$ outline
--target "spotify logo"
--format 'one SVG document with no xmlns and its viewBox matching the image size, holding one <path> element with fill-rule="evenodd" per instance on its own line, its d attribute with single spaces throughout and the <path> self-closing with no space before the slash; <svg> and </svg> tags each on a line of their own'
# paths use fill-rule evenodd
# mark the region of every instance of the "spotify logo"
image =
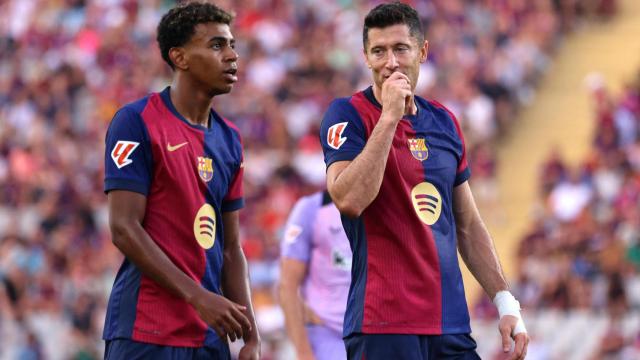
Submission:
<svg viewBox="0 0 640 360">
<path fill-rule="evenodd" d="M 411 192 L 412 202 L 417 215 L 422 222 L 428 225 L 432 225 L 439 219 L 442 208 L 442 199 L 437 189 L 433 184 L 426 182 L 422 182 L 414 187 Z"/>
<path fill-rule="evenodd" d="M 216 217 L 215 212 L 212 206 L 208 204 L 204 204 L 200 209 L 197 214 L 194 221 L 194 234 L 197 241 L 202 248 L 209 249 L 214 246 L 216 234 Z"/>
</svg>

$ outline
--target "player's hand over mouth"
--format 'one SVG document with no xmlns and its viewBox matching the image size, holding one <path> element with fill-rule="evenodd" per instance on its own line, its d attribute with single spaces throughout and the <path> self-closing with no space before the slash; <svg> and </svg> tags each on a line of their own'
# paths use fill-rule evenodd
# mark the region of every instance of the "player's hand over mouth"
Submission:
<svg viewBox="0 0 640 360">
<path fill-rule="evenodd" d="M 410 82 L 408 76 L 398 71 L 394 71 L 385 81 L 382 86 L 382 91 L 381 95 L 382 101 L 382 118 L 388 117 L 397 123 L 412 107 L 412 92 Z"/>
</svg>

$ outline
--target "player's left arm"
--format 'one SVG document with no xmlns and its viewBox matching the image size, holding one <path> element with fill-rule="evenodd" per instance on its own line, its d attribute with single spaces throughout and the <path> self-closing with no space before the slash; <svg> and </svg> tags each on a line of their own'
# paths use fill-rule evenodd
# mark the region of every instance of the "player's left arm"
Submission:
<svg viewBox="0 0 640 360">
<path fill-rule="evenodd" d="M 482 286 L 485 291 L 496 304 L 500 313 L 500 320 L 499 329 L 502 336 L 503 351 L 508 352 L 510 347 L 510 336 L 515 340 L 515 348 L 511 359 L 524 359 L 529 341 L 519 310 L 519 304 L 508 291 L 509 288 L 500 263 L 494 244 L 484 223 L 481 218 L 470 188 L 468 180 L 453 189 L 453 208 L 456 224 L 458 248 L 462 258 L 473 275 Z"/>
<path fill-rule="evenodd" d="M 224 231 L 224 261 L 222 277 L 222 285 L 224 296 L 231 300 L 247 307 L 246 315 L 252 325 L 251 331 L 245 331 L 243 339 L 245 344 L 240 353 L 239 359 L 260 359 L 260 339 L 251 300 L 251 295 L 247 261 L 240 243 L 239 228 L 239 211 L 222 212 L 222 216 Z"/>
</svg>

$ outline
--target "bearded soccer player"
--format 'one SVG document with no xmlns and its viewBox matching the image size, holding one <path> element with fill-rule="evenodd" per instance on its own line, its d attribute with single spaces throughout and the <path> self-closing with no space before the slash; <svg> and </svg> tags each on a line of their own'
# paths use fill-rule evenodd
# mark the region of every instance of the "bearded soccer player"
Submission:
<svg viewBox="0 0 640 360">
<path fill-rule="evenodd" d="M 260 343 L 251 303 L 246 259 L 240 246 L 238 211 L 243 205 L 242 179 L 243 175 L 243 156 L 238 129 L 211 108 L 212 97 L 230 92 L 237 79 L 237 55 L 230 26 L 233 16 L 212 4 L 191 3 L 171 9 L 159 22 L 157 38 L 162 56 L 174 71 L 171 86 L 124 106 L 114 116 L 106 136 L 105 183 L 113 242 L 126 257 L 117 275 L 109 301 L 103 337 L 106 342 L 105 359 L 230 359 L 228 341 L 242 338 L 244 343 L 239 355 L 241 359 L 259 359 Z"/>
<path fill-rule="evenodd" d="M 500 316 L 499 328 L 504 352 L 509 352 L 512 337 L 516 342 L 510 358 L 521 359 L 525 358 L 528 339 L 517 300 L 510 293 L 491 239 L 481 219 L 468 184 L 469 173 L 463 135 L 455 116 L 439 103 L 421 98 L 414 93 L 421 63 L 426 62 L 428 49 L 417 12 L 407 5 L 396 2 L 376 6 L 365 18 L 363 36 L 365 62 L 372 72 L 373 86 L 351 96 L 334 100 L 325 114 L 320 133 L 326 162 L 328 191 L 342 214 L 342 221 L 353 251 L 352 276 L 343 333 L 349 359 L 478 359 L 475 342 L 470 335 L 469 316 L 456 252 L 457 248 L 468 267 L 498 308 Z"/>
</svg>

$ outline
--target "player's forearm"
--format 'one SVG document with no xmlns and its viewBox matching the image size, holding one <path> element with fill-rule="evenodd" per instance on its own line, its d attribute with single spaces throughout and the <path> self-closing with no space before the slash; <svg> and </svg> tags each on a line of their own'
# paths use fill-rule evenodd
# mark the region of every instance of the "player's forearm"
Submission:
<svg viewBox="0 0 640 360">
<path fill-rule="evenodd" d="M 393 140 L 397 122 L 385 121 L 381 118 L 374 129 L 363 150 L 335 179 L 329 188 L 331 196 L 340 211 L 352 217 L 357 217 L 374 201 L 378 194 L 382 181 L 390 148 Z"/>
<path fill-rule="evenodd" d="M 260 337 L 258 331 L 251 299 L 251 295 L 247 261 L 242 249 L 238 242 L 235 246 L 230 246 L 225 248 L 224 253 L 224 259 L 222 283 L 223 292 L 225 297 L 234 302 L 247 307 L 245 314 L 251 323 L 252 327 L 251 331 L 244 338 L 245 343 L 252 341 L 260 342 Z"/>
<path fill-rule="evenodd" d="M 284 313 L 285 319 L 285 325 L 287 333 L 295 348 L 299 359 L 306 359 L 311 358 L 313 354 L 308 338 L 306 329 L 304 323 L 304 308 L 303 303 L 298 294 L 298 286 L 291 284 L 281 282 L 279 286 L 279 293 L 280 303 Z"/>
<path fill-rule="evenodd" d="M 493 299 L 498 291 L 504 290 L 508 289 L 508 285 L 504 276 L 495 247 L 486 227 L 478 215 L 477 217 L 464 227 L 458 227 L 458 236 L 459 250 L 462 257 L 473 276 L 476 278 L 490 298 Z"/>
<path fill-rule="evenodd" d="M 204 289 L 176 266 L 160 248 L 149 236 L 139 222 L 134 220 L 112 219 L 110 226 L 114 245 L 146 276 L 150 278 L 164 288 L 189 302 L 198 292 Z"/>
<path fill-rule="evenodd" d="M 453 204 L 456 226 L 458 246 L 460 253 L 468 268 L 490 297 L 492 300 L 498 291 L 507 289 L 508 285 L 506 281 L 492 240 L 486 227 L 481 218 L 468 182 L 465 182 L 454 188 L 453 197 Z"/>
</svg>

